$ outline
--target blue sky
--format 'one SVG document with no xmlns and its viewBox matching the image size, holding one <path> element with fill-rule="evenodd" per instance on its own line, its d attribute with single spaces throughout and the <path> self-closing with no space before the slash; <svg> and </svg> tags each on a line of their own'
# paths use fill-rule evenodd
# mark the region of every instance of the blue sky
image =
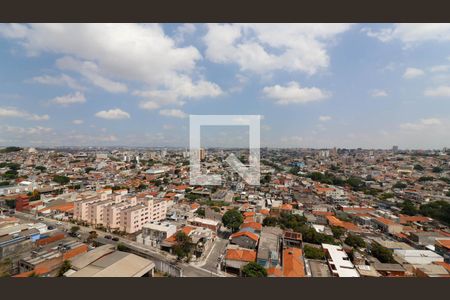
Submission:
<svg viewBox="0 0 450 300">
<path fill-rule="evenodd" d="M 392 147 L 424 149 L 448 147 L 450 139 L 450 24 L 127 24 L 1 24 L 0 29 L 0 145 L 43 146 L 81 145 L 184 146 L 188 144 L 189 114 L 258 114 L 264 116 L 261 125 L 261 142 L 264 147 L 307 147 L 388 148 Z M 246 146 L 248 131 L 223 127 L 204 131 L 204 146 Z"/>
</svg>

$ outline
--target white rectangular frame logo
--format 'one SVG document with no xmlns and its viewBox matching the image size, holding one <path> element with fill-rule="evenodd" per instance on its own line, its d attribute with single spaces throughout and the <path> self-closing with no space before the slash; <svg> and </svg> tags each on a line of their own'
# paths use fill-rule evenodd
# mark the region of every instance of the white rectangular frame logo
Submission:
<svg viewBox="0 0 450 300">
<path fill-rule="evenodd" d="M 260 125 L 261 115 L 190 115 L 189 117 L 190 129 L 189 127 L 190 135 L 190 185 L 221 185 L 222 179 L 220 175 L 210 175 L 202 174 L 201 169 L 200 153 L 201 145 L 201 126 L 249 126 L 249 167 L 247 167 L 238 160 L 234 154 L 230 154 L 225 161 L 232 167 L 247 184 L 260 186 Z"/>
</svg>

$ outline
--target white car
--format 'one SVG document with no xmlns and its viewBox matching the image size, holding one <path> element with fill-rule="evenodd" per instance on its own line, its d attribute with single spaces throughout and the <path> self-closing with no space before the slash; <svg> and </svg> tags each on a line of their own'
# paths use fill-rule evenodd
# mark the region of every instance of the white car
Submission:
<svg viewBox="0 0 450 300">
<path fill-rule="evenodd" d="M 62 222 L 59 221 L 55 224 L 59 225 L 62 225 Z"/>
</svg>

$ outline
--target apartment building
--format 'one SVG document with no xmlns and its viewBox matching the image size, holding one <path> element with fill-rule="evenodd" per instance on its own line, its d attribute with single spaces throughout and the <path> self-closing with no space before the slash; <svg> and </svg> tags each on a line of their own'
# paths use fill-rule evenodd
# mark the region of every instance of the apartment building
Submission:
<svg viewBox="0 0 450 300">
<path fill-rule="evenodd" d="M 120 227 L 122 231 L 129 233 L 133 233 L 138 231 L 142 229 L 143 225 L 149 222 L 161 221 L 165 219 L 167 211 L 167 206 L 165 201 L 161 199 L 154 199 L 150 196 L 146 196 L 146 197 L 142 199 L 138 199 L 138 204 L 125 209 L 121 211 L 120 220 Z"/>
<path fill-rule="evenodd" d="M 167 205 L 165 201 L 160 199 L 153 199 L 150 195 L 139 199 L 135 196 L 126 194 L 126 191 L 119 191 L 119 193 L 111 193 L 110 190 L 101 190 L 95 195 L 88 198 L 75 201 L 74 206 L 74 219 L 85 221 L 92 225 L 101 225 L 112 230 L 120 230 L 129 233 L 133 233 L 140 230 L 145 223 L 164 220 L 167 212 Z"/>
</svg>

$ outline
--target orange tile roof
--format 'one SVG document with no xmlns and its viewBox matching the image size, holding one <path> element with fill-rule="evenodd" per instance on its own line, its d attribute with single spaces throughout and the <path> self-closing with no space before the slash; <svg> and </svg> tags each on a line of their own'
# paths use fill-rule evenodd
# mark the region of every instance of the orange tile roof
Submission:
<svg viewBox="0 0 450 300">
<path fill-rule="evenodd" d="M 283 250 L 283 276 L 286 277 L 304 277 L 305 275 L 305 269 L 302 256 L 302 250 L 298 248 L 287 248 Z"/>
<path fill-rule="evenodd" d="M 50 207 L 45 208 L 40 210 L 40 211 L 51 210 L 56 210 L 66 212 L 73 210 L 74 206 L 74 203 L 64 203 L 66 204 L 62 204 Z"/>
<path fill-rule="evenodd" d="M 176 234 L 181 231 L 182 232 L 189 236 L 189 235 L 194 229 L 195 228 L 188 226 L 186 226 L 184 227 L 176 233 L 169 237 L 165 239 L 166 242 L 173 243 L 176 241 Z"/>
<path fill-rule="evenodd" d="M 448 249 L 446 250 L 450 250 L 450 239 L 436 239 L 436 243 L 440 245 L 442 247 Z"/>
<path fill-rule="evenodd" d="M 334 214 L 333 212 L 329 211 L 312 211 L 312 214 L 316 216 L 333 216 Z"/>
<path fill-rule="evenodd" d="M 236 233 L 235 233 L 230 236 L 232 239 L 238 237 L 242 236 L 246 236 L 253 240 L 257 242 L 259 239 L 258 235 L 255 234 L 247 231 L 240 231 Z"/>
<path fill-rule="evenodd" d="M 255 212 L 244 212 L 243 215 L 246 219 L 246 217 L 251 217 L 255 216 Z"/>
<path fill-rule="evenodd" d="M 192 203 L 191 205 L 190 203 L 190 207 L 191 209 L 195 209 L 201 206 L 199 205 L 201 204 L 196 203 Z"/>
<path fill-rule="evenodd" d="M 250 222 L 246 223 L 243 223 L 241 226 L 241 228 L 253 228 L 255 230 L 261 231 L 262 229 L 262 224 L 255 222 Z"/>
<path fill-rule="evenodd" d="M 177 190 L 184 190 L 190 187 L 188 186 L 190 185 L 179 185 L 174 188 Z"/>
<path fill-rule="evenodd" d="M 271 267 L 267 269 L 267 274 L 268 276 L 277 277 L 283 277 L 283 272 L 281 268 L 279 267 Z"/>
<path fill-rule="evenodd" d="M 352 223 L 340 220 L 334 216 L 326 216 L 327 219 L 329 224 L 333 226 L 339 227 L 352 231 L 361 231 L 361 229 L 356 225 Z"/>
<path fill-rule="evenodd" d="M 409 222 L 422 222 L 426 223 L 431 221 L 433 219 L 427 218 L 429 217 L 419 216 L 412 216 L 404 215 L 400 214 L 399 216 L 400 218 L 400 222 L 401 224 L 405 224 Z"/>
<path fill-rule="evenodd" d="M 386 225 L 391 225 L 395 224 L 392 220 L 382 217 L 376 217 L 378 218 L 374 218 L 381 223 L 385 224 Z"/>
<path fill-rule="evenodd" d="M 18 278 L 23 278 L 30 277 L 33 273 L 36 275 L 42 275 L 50 272 L 51 270 L 47 267 L 43 266 L 39 267 L 39 266 L 34 269 L 34 270 L 26 272 L 23 272 L 13 276 L 13 277 Z"/>
<path fill-rule="evenodd" d="M 262 209 L 258 212 L 261 214 L 265 215 L 269 215 L 270 211 L 267 209 Z"/>
<path fill-rule="evenodd" d="M 284 204 L 282 205 L 281 206 L 281 210 L 292 210 L 293 208 L 294 207 L 290 204 Z"/>
<path fill-rule="evenodd" d="M 247 249 L 227 249 L 225 257 L 225 259 L 232 260 L 243 261 L 250 262 L 254 262 L 256 259 L 256 251 Z"/>
</svg>

